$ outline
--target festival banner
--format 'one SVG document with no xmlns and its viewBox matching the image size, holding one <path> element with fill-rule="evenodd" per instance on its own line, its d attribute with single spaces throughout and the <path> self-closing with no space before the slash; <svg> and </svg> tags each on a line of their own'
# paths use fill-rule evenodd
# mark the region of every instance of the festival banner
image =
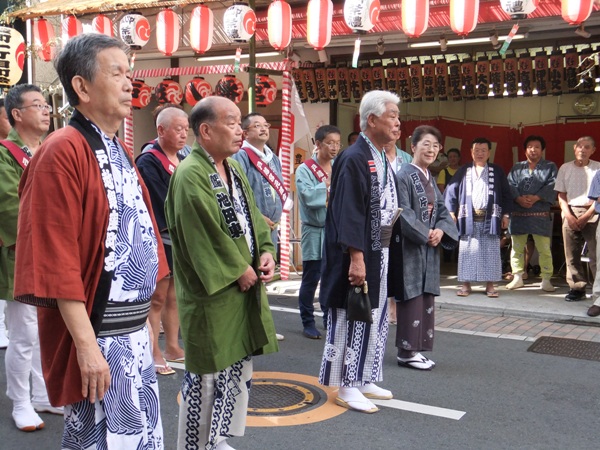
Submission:
<svg viewBox="0 0 600 450">
<path fill-rule="evenodd" d="M 550 56 L 549 78 L 551 94 L 554 96 L 558 96 L 562 95 L 563 90 L 564 74 L 564 57 L 563 53 L 559 50 L 553 50 Z"/>
<path fill-rule="evenodd" d="M 527 54 L 524 56 L 520 56 L 518 60 L 518 65 L 519 81 L 521 84 L 521 89 L 524 97 L 529 97 L 533 95 L 533 85 L 532 74 L 533 66 L 531 57 Z"/>
<path fill-rule="evenodd" d="M 423 95 L 426 101 L 434 101 L 435 97 L 435 66 L 434 61 L 428 58 L 425 61 L 423 65 Z"/>
<path fill-rule="evenodd" d="M 534 69 L 536 88 L 538 92 L 537 96 L 546 96 L 548 92 L 548 55 L 544 52 L 538 52 L 534 59 Z"/>
<path fill-rule="evenodd" d="M 492 91 L 495 98 L 503 98 L 504 92 L 504 73 L 503 62 L 502 57 L 498 55 L 494 55 L 490 62 L 490 80 L 492 87 Z"/>
<path fill-rule="evenodd" d="M 479 57 L 476 63 L 476 81 L 477 85 L 476 90 L 477 94 L 476 95 L 478 99 L 486 100 L 488 97 L 490 81 L 490 67 L 489 60 L 483 56 Z"/>
</svg>

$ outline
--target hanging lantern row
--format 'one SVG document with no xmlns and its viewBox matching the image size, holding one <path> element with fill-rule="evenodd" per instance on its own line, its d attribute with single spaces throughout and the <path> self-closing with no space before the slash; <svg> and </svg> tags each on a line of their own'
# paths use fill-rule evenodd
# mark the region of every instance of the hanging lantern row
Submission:
<svg viewBox="0 0 600 450">
<path fill-rule="evenodd" d="M 593 59 L 593 49 L 580 50 L 570 49 L 563 53 L 557 50 L 548 55 L 543 51 L 533 56 L 528 55 L 502 57 L 498 54 L 490 59 L 483 56 L 474 61 L 470 58 L 450 60 L 429 58 L 422 61 L 391 63 L 384 67 L 378 63 L 357 68 L 339 67 L 309 67 L 294 69 L 292 73 L 301 101 L 314 103 L 335 100 L 360 102 L 363 94 L 373 89 L 388 90 L 398 94 L 403 102 L 444 101 L 451 99 L 455 101 L 506 97 L 560 95 L 564 93 L 594 93 L 596 86 L 596 79 L 600 74 L 598 66 L 586 64 Z"/>
<path fill-rule="evenodd" d="M 202 77 L 198 76 L 189 81 L 183 88 L 168 76 L 153 88 L 146 84 L 143 80 L 137 79 L 133 81 L 132 102 L 133 109 L 143 109 L 149 105 L 153 95 L 159 104 L 170 103 L 179 104 L 184 100 L 192 106 L 205 97 L 216 95 L 228 98 L 238 104 L 242 99 L 244 94 L 244 84 L 233 75 L 226 75 L 218 81 L 213 92 L 211 84 Z M 256 76 L 255 82 L 256 96 L 256 105 L 261 106 L 267 106 L 275 100 L 278 90 L 275 81 L 267 75 L 261 74 Z"/>
</svg>

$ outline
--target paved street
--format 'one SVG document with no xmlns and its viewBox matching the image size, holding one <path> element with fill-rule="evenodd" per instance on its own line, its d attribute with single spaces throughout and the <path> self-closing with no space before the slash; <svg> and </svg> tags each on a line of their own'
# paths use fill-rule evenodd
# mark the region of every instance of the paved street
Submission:
<svg viewBox="0 0 600 450">
<path fill-rule="evenodd" d="M 584 315 L 590 300 L 576 304 L 564 303 L 565 286 L 554 294 L 538 297 L 538 290 L 501 291 L 500 299 L 488 299 L 482 294 L 473 294 L 458 305 L 454 293 L 456 282 L 447 276 L 436 312 L 436 342 L 431 357 L 438 363 L 434 371 L 424 372 L 397 367 L 393 344 L 387 348 L 382 386 L 395 392 L 395 400 L 379 402 L 380 412 L 368 415 L 347 411 L 333 404 L 334 390 L 320 387 L 315 378 L 318 374 L 323 341 L 312 341 L 302 337 L 295 292 L 299 280 L 274 282 L 269 286 L 271 303 L 278 331 L 286 336 L 277 354 L 255 358 L 255 393 L 264 380 L 311 386 L 318 398 L 310 409 L 284 416 L 250 417 L 245 438 L 231 438 L 231 445 L 238 449 L 272 449 L 299 450 L 319 448 L 344 449 L 426 448 L 435 449 L 589 449 L 597 447 L 595 427 L 600 395 L 595 387 L 599 366 L 598 362 L 526 352 L 535 337 L 550 335 L 600 342 L 600 322 Z M 58 449 L 62 430 L 62 418 L 45 415 L 46 429 L 28 435 L 16 430 L 10 417 L 11 407 L 7 398 L 0 394 L 0 450 Z M 178 411 L 176 398 L 183 371 L 178 370 L 176 375 L 160 378 L 162 413 L 167 450 L 175 448 Z M 5 392 L 4 351 L 0 351 L 0 391 Z"/>
</svg>

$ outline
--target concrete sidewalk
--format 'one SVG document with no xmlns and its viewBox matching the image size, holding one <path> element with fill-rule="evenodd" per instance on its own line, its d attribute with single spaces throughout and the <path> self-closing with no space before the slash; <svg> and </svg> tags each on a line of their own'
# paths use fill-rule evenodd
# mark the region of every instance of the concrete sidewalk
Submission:
<svg viewBox="0 0 600 450">
<path fill-rule="evenodd" d="M 564 298 L 569 289 L 564 279 L 560 277 L 554 277 L 551 282 L 558 288 L 552 293 L 544 292 L 539 287 L 541 278 L 530 275 L 523 288 L 515 290 L 505 290 L 508 281 L 502 281 L 497 284 L 497 289 L 500 294 L 498 298 L 488 298 L 485 294 L 485 283 L 478 285 L 474 283 L 472 294 L 467 297 L 460 297 L 455 294 L 460 285 L 455 275 L 444 274 L 444 271 L 450 272 L 452 268 L 443 268 L 441 278 L 441 295 L 436 298 L 436 307 L 442 311 L 447 310 L 461 311 L 499 316 L 519 317 L 553 322 L 560 321 L 568 321 L 575 324 L 600 326 L 600 317 L 589 317 L 586 313 L 588 308 L 592 305 L 591 292 L 591 287 L 588 287 L 588 297 L 585 301 L 573 302 L 566 302 Z M 292 271 L 289 280 L 284 281 L 280 280 L 271 282 L 267 286 L 267 291 L 271 294 L 290 295 L 297 296 L 301 281 L 301 276 Z"/>
</svg>

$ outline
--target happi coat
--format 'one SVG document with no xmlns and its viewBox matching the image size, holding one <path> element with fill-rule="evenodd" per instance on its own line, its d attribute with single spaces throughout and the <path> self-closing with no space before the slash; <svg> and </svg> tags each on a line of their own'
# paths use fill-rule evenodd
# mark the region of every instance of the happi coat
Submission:
<svg viewBox="0 0 600 450">
<path fill-rule="evenodd" d="M 350 259 L 348 248 L 351 247 L 363 252 L 368 286 L 368 293 L 372 308 L 378 308 L 381 282 L 386 283 L 386 279 L 381 280 L 381 216 L 380 193 L 381 189 L 370 148 L 367 142 L 361 135 L 356 142 L 338 155 L 332 170 L 331 190 L 327 212 L 323 253 L 320 298 L 329 308 L 347 308 L 347 295 L 350 284 L 348 278 Z"/>
<path fill-rule="evenodd" d="M 57 307 L 57 298 L 85 303 L 88 316 L 92 315 L 96 293 L 103 270 L 105 253 L 105 240 L 109 216 L 109 206 L 98 163 L 85 137 L 71 125 L 50 134 L 36 153 L 23 175 L 19 189 L 22 207 L 19 213 L 15 279 L 15 300 L 38 306 L 38 319 L 42 367 L 50 401 L 56 407 L 83 401 L 80 369 L 78 364 L 76 347 Z M 160 237 L 157 233 L 158 253 L 158 281 L 167 275 L 169 271 Z M 157 229 L 147 189 L 138 173 L 143 198 L 152 219 L 154 229 Z M 77 110 L 74 114 L 83 117 Z M 91 324 L 97 324 L 97 317 Z"/>
<path fill-rule="evenodd" d="M 458 243 L 458 230 L 447 209 L 444 204 L 444 200 L 431 173 L 429 175 L 435 194 L 435 200 L 431 214 L 428 213 L 427 199 L 422 181 L 419 176 L 420 170 L 412 164 L 404 164 L 397 175 L 399 198 L 399 206 L 402 210 L 400 217 L 394 226 L 390 246 L 390 257 L 388 275 L 388 294 L 399 300 L 409 300 L 425 293 L 440 296 L 440 257 L 439 247 L 432 247 L 427 244 L 430 230 L 438 228 L 445 232 L 440 245 L 448 249 L 454 248 Z"/>
<path fill-rule="evenodd" d="M 17 223 L 19 207 L 18 187 L 20 179 L 23 173 L 23 169 L 6 147 L 0 145 L 0 299 L 12 300 L 13 296 L 14 268 L 15 260 L 15 247 L 17 231 Z M 16 130 L 12 128 L 6 138 L 21 148 L 25 145 Z"/>
<path fill-rule="evenodd" d="M 218 201 L 225 202 L 228 195 L 213 164 L 204 150 L 195 142 L 191 153 L 178 167 L 172 177 L 165 205 L 167 223 L 173 246 L 174 275 L 177 280 L 176 293 L 182 337 L 186 351 L 185 367 L 187 371 L 200 375 L 218 372 L 250 355 L 271 353 L 278 350 L 274 326 L 264 285 L 260 280 L 247 292 L 241 292 L 237 281 L 251 264 L 258 272 L 260 255 L 267 252 L 274 255 L 275 249 L 270 239 L 270 231 L 258 208 L 251 188 L 239 164 L 230 157 L 226 161 L 235 176 L 241 180 L 244 195 L 250 211 L 255 247 L 255 255 L 253 259 L 244 235 L 233 239 Z"/>
<path fill-rule="evenodd" d="M 473 212 L 471 186 L 472 176 L 475 169 L 473 163 L 463 165 L 459 168 L 444 191 L 445 203 L 447 209 L 456 215 L 458 228 L 460 236 L 468 236 L 473 234 Z M 506 177 L 500 166 L 488 162 L 484 170 L 488 170 L 488 198 L 487 211 L 484 223 L 484 233 L 499 236 L 501 232 L 501 223 L 503 214 L 510 214 L 514 203 Z"/>
<path fill-rule="evenodd" d="M 301 230 L 302 234 L 301 243 L 302 257 L 303 261 L 310 261 L 321 260 L 322 256 L 322 247 L 325 234 L 325 223 L 327 208 L 327 187 L 324 181 L 320 182 L 307 165 L 303 163 L 296 168 L 295 179 L 301 223 Z"/>
<path fill-rule="evenodd" d="M 515 235 L 532 234 L 546 236 L 552 236 L 552 219 L 550 213 L 551 206 L 555 203 L 557 194 L 554 188 L 558 170 L 554 162 L 541 159 L 530 173 L 528 161 L 517 162 L 508 174 L 508 181 L 513 200 L 522 195 L 537 195 L 542 199 L 533 204 L 531 208 L 524 208 L 515 201 L 513 205 L 513 212 L 509 229 L 510 233 Z"/>
</svg>

